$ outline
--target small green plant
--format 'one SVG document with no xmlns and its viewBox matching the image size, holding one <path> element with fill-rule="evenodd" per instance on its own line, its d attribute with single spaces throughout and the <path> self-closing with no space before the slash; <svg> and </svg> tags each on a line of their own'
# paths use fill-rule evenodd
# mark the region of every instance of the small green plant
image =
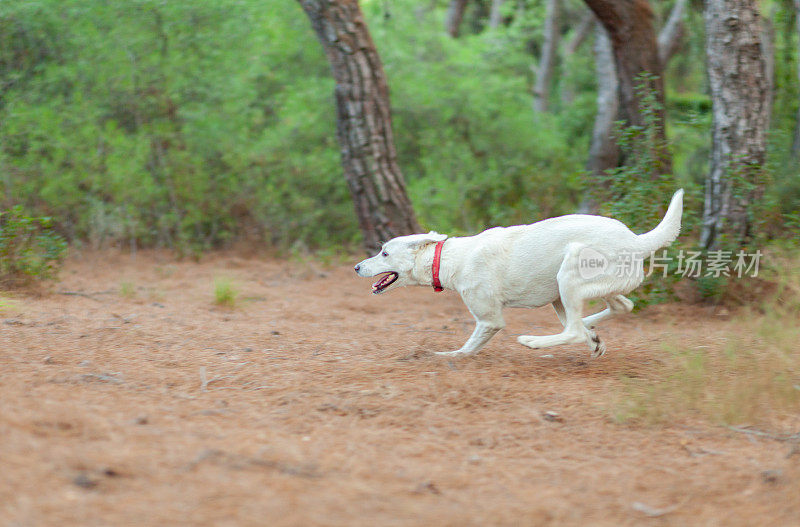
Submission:
<svg viewBox="0 0 800 527">
<path fill-rule="evenodd" d="M 119 294 L 123 297 L 129 299 L 133 298 L 136 294 L 135 286 L 132 282 L 128 281 L 122 281 L 120 287 Z"/>
<path fill-rule="evenodd" d="M 18 311 L 18 306 L 17 302 L 13 299 L 3 295 L 0 295 L 0 314 L 5 315 Z"/>
<path fill-rule="evenodd" d="M 32 217 L 25 214 L 21 206 L 16 206 L 11 209 L 0 213 L 0 285 L 12 287 L 26 285 L 39 280 L 46 280 L 55 278 L 65 255 L 67 246 L 66 241 L 53 230 L 52 219 L 45 217 Z"/>
<path fill-rule="evenodd" d="M 217 306 L 231 308 L 235 307 L 239 296 L 239 292 L 230 280 L 226 278 L 219 278 L 215 280 L 214 287 L 214 302 Z"/>
</svg>

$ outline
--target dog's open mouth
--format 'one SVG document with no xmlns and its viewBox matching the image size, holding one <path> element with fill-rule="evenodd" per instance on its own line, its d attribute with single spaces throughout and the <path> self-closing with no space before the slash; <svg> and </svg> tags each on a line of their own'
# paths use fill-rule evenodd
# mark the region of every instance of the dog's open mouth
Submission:
<svg viewBox="0 0 800 527">
<path fill-rule="evenodd" d="M 380 279 L 372 285 L 372 291 L 374 295 L 380 293 L 397 280 L 399 274 L 395 272 L 388 272 L 386 273 L 382 273 Z"/>
</svg>

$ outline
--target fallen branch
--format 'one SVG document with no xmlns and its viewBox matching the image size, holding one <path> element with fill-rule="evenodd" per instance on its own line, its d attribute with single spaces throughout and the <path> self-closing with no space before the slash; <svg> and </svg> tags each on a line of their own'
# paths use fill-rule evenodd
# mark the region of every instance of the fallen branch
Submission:
<svg viewBox="0 0 800 527">
<path fill-rule="evenodd" d="M 90 293 L 86 293 L 77 291 L 59 291 L 58 294 L 69 296 L 78 296 L 90 299 L 98 302 L 102 302 L 102 301 L 94 297 L 94 295 L 109 294 L 114 292 L 111 290 L 105 290 L 107 291 L 102 291 Z"/>
<path fill-rule="evenodd" d="M 736 432 L 748 434 L 762 437 L 766 437 L 774 440 L 783 442 L 790 441 L 796 441 L 800 440 L 800 433 L 781 436 L 755 429 L 726 425 L 726 427 Z"/>
</svg>

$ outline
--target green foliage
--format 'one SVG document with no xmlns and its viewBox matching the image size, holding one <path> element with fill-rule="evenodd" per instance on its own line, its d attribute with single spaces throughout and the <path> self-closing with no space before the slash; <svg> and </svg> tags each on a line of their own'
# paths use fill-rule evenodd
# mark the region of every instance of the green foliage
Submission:
<svg viewBox="0 0 800 527">
<path fill-rule="evenodd" d="M 289 252 L 355 245 L 361 237 L 339 160 L 331 70 L 305 15 L 296 2 L 254 0 L 105 2 L 98 0 L 4 0 L 0 10 L 0 208 L 22 204 L 32 215 L 53 217 L 57 231 L 71 241 L 99 246 L 110 244 L 174 247 L 191 255 L 241 239 Z M 446 3 L 397 0 L 361 4 L 390 83 L 397 153 L 417 215 L 424 226 L 455 234 L 476 232 L 488 226 L 524 223 L 574 211 L 587 185 L 583 174 L 595 110 L 595 82 L 591 41 L 558 65 L 548 114 L 533 112 L 530 90 L 541 46 L 544 9 L 540 0 L 504 4 L 504 25 L 490 32 L 486 26 L 488 2 L 470 4 L 460 39 L 450 39 L 443 30 Z M 638 146 L 648 142 L 648 129 L 623 131 L 633 163 L 610 176 L 618 192 L 610 196 L 610 205 L 635 227 L 650 228 L 664 204 L 652 197 L 669 195 L 675 186 L 686 187 L 690 227 L 708 165 L 710 114 L 705 87 L 702 13 L 695 7 L 687 12 L 684 44 L 666 72 L 668 126 L 675 178 L 661 182 L 649 179 L 652 161 Z M 775 127 L 771 136 L 770 167 L 775 179 L 765 198 L 786 218 L 800 209 L 800 181 L 788 147 L 797 106 L 796 43 L 791 6 L 777 3 Z M 565 41 L 574 30 L 572 20 L 586 9 L 581 1 L 565 1 Z M 670 5 L 653 5 L 662 21 Z"/>
<path fill-rule="evenodd" d="M 236 306 L 239 295 L 238 290 L 230 280 L 226 278 L 217 278 L 214 283 L 214 302 L 217 306 L 229 308 L 232 308 Z"/>
<path fill-rule="evenodd" d="M 451 233 L 473 233 L 490 226 L 529 223 L 550 216 L 573 211 L 579 199 L 588 140 L 587 134 L 574 133 L 576 129 L 589 130 L 594 110 L 586 108 L 585 100 L 559 115 L 534 113 L 529 89 L 531 57 L 520 42 L 517 25 L 506 34 L 488 33 L 468 34 L 454 41 L 442 33 L 442 18 L 430 16 L 423 19 L 413 10 L 394 10 L 389 20 L 376 21 L 370 27 L 386 67 L 392 98 L 398 155 L 408 183 L 410 196 L 423 226 Z M 375 19 L 381 13 L 379 4 L 364 4 L 365 11 Z"/>
<path fill-rule="evenodd" d="M 55 278 L 66 251 L 66 241 L 52 230 L 52 219 L 31 217 L 25 214 L 21 206 L 17 206 L 5 212 L 0 212 L 0 285 L 9 286 L 25 285 L 35 281 Z"/>
<path fill-rule="evenodd" d="M 697 278 L 696 282 L 697 290 L 702 300 L 713 303 L 716 303 L 722 300 L 725 294 L 729 281 L 728 277 L 721 275 L 716 277 L 714 276 L 706 276 L 705 275 Z"/>
<path fill-rule="evenodd" d="M 118 3 L 52 0 L 39 2 L 4 2 L 0 10 L 0 41 L 11 42 L 0 62 L 1 103 L 0 188 L 6 201 L 19 200 L 29 209 L 58 218 L 59 229 L 72 239 L 87 239 L 95 245 L 124 240 L 146 245 L 175 246 L 192 253 L 243 235 L 284 247 L 300 239 L 314 245 L 347 242 L 357 236 L 347 189 L 340 175 L 337 149 L 332 134 L 331 82 L 325 61 L 299 8 L 251 2 L 196 3 L 187 1 Z"/>
<path fill-rule="evenodd" d="M 634 230 L 642 231 L 652 229 L 661 219 L 666 209 L 666 204 L 653 199 L 657 196 L 671 196 L 675 189 L 674 175 L 666 172 L 662 162 L 669 147 L 659 137 L 660 124 L 658 114 L 662 109 L 654 91 L 648 88 L 648 84 L 652 79 L 652 75 L 644 74 L 638 78 L 637 95 L 640 101 L 639 109 L 643 125 L 625 125 L 621 122 L 617 123 L 616 137 L 626 163 L 622 166 L 608 170 L 599 176 L 593 188 L 602 212 L 621 221 Z"/>
<path fill-rule="evenodd" d="M 347 186 L 342 176 L 335 132 L 332 77 L 324 54 L 299 6 L 276 1 L 160 2 L 112 3 L 80 0 L 28 2 L 15 0 L 0 6 L 0 41 L 9 43 L 0 53 L 0 121 L 0 191 L 7 204 L 23 203 L 27 209 L 56 218 L 59 230 L 71 240 L 86 240 L 94 246 L 115 243 L 176 247 L 190 255 L 241 237 L 282 249 L 354 244 L 360 237 Z M 528 91 L 530 56 L 524 49 L 510 50 L 503 42 L 519 42 L 515 35 L 499 39 L 477 34 L 455 42 L 441 32 L 442 8 L 423 17 L 413 9 L 394 9 L 387 20 L 379 4 L 364 3 L 364 9 L 383 60 L 392 90 L 396 144 L 411 196 L 422 223 L 447 232 L 474 232 L 490 225 L 528 222 L 572 210 L 578 200 L 587 135 L 573 132 L 591 127 L 592 93 L 577 96 L 581 104 L 559 116 L 534 114 Z"/>
</svg>

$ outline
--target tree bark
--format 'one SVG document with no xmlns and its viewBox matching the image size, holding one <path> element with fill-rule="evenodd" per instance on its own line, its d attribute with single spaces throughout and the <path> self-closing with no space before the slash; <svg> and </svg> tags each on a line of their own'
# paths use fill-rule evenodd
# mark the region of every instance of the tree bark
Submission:
<svg viewBox="0 0 800 527">
<path fill-rule="evenodd" d="M 548 107 L 548 101 L 550 93 L 550 86 L 556 59 L 556 55 L 558 47 L 559 33 L 560 4 L 561 0 L 547 0 L 545 24 L 544 29 L 544 39 L 541 57 L 537 71 L 536 82 L 533 90 L 534 102 L 534 110 L 538 112 L 546 112 Z"/>
<path fill-rule="evenodd" d="M 306 13 L 330 63 L 336 83 L 335 96 L 337 115 L 337 136 L 341 149 L 342 167 L 353 197 L 356 212 L 367 249 L 376 251 L 384 241 L 393 237 L 421 231 L 407 195 L 404 179 L 397 162 L 392 130 L 388 87 L 382 65 L 358 4 L 357 0 L 299 0 Z"/>
<path fill-rule="evenodd" d="M 619 106 L 618 91 L 618 85 L 614 61 L 614 56 L 611 41 L 605 29 L 601 24 L 597 23 L 594 51 L 597 83 L 597 111 L 594 126 L 587 169 L 594 175 L 598 175 L 609 169 L 617 166 L 619 159 L 619 149 L 612 136 L 614 122 L 617 118 Z"/>
<path fill-rule="evenodd" d="M 450 0 L 450 1 L 446 15 L 445 24 L 445 30 L 451 37 L 455 38 L 459 37 L 461 25 L 466 7 L 467 0 Z"/>
<path fill-rule="evenodd" d="M 757 7 L 757 0 L 707 0 L 705 12 L 707 66 L 713 109 L 711 166 L 706 182 L 703 224 L 700 244 L 707 249 L 716 249 L 723 245 L 743 246 L 752 235 L 752 221 L 748 213 L 755 199 L 759 198 L 763 187 L 761 178 L 766 156 L 766 134 L 769 121 L 768 91 L 761 37 L 761 20 Z"/>
<path fill-rule="evenodd" d="M 640 99 L 637 88 L 641 82 L 638 78 L 641 74 L 648 73 L 654 76 L 645 83 L 648 90 L 653 91 L 660 107 L 656 111 L 656 139 L 666 145 L 664 102 L 664 86 L 662 76 L 663 69 L 659 57 L 656 35 L 653 22 L 654 14 L 647 0 L 585 0 L 607 31 L 613 46 L 620 98 L 620 115 L 629 125 L 644 126 L 644 119 L 640 111 Z M 663 148 L 654 153 L 660 159 L 658 164 L 660 172 L 665 174 L 671 172 L 671 160 L 667 149 Z"/>
</svg>

